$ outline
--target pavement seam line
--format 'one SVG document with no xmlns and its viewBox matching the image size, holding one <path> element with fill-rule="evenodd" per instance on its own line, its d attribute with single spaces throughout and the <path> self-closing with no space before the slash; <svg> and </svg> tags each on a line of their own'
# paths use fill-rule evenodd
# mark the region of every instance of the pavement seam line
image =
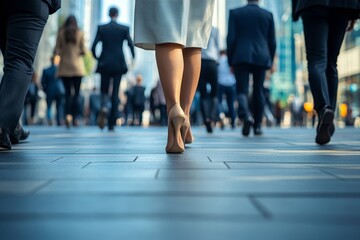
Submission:
<svg viewBox="0 0 360 240">
<path fill-rule="evenodd" d="M 272 219 L 272 215 L 268 209 L 259 201 L 258 201 L 256 197 L 252 195 L 249 195 L 248 197 L 253 206 L 258 210 L 265 219 L 270 220 Z"/>
<path fill-rule="evenodd" d="M 39 191 L 49 185 L 53 182 L 54 182 L 54 179 L 51 179 L 49 180 L 35 188 L 31 191 L 30 191 L 29 195 L 32 196 L 39 192 Z"/>
<path fill-rule="evenodd" d="M 228 162 L 223 162 L 225 166 L 229 169 L 231 169 L 231 167 L 226 163 Z"/>
<path fill-rule="evenodd" d="M 63 159 L 63 157 L 60 157 L 52 161 L 50 162 L 53 163 L 61 159 Z"/>
<path fill-rule="evenodd" d="M 88 162 L 88 163 L 84 165 L 81 169 L 85 169 L 87 167 L 92 164 L 92 162 Z"/>
<path fill-rule="evenodd" d="M 319 169 L 320 171 L 337 179 L 341 181 L 345 181 L 345 179 L 341 178 L 341 177 L 336 175 L 336 174 L 329 172 L 323 169 Z"/>
<path fill-rule="evenodd" d="M 155 176 L 156 181 L 157 180 L 159 175 L 160 169 L 157 169 Z"/>
</svg>

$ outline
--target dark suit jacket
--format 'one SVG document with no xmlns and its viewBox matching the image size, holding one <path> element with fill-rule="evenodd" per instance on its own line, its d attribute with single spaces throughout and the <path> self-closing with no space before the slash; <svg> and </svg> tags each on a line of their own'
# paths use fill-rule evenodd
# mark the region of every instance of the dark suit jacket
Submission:
<svg viewBox="0 0 360 240">
<path fill-rule="evenodd" d="M 352 18 L 357 18 L 359 17 L 360 5 L 360 0 L 292 0 L 292 14 L 294 21 L 298 21 L 300 14 L 300 12 L 305 9 L 312 6 L 324 6 L 334 8 L 348 9 L 350 14 Z"/>
<path fill-rule="evenodd" d="M 126 40 L 131 51 L 133 58 L 135 57 L 134 47 L 133 42 L 130 36 L 128 27 L 119 24 L 113 21 L 109 23 L 98 27 L 96 36 L 92 46 L 92 52 L 94 57 L 98 60 L 98 64 L 96 72 L 103 73 L 120 73 L 125 74 L 128 70 L 125 59 L 123 51 L 123 42 Z M 102 42 L 102 52 L 99 58 L 96 54 L 96 46 L 98 42 Z"/>
<path fill-rule="evenodd" d="M 61 0 L 43 0 L 43 2 L 47 3 L 49 7 L 49 14 L 51 14 L 57 11 L 61 6 Z"/>
<path fill-rule="evenodd" d="M 255 4 L 250 4 L 230 11 L 227 40 L 227 45 L 228 61 L 230 66 L 245 63 L 270 68 L 272 67 L 274 57 L 276 48 L 276 42 L 274 22 L 272 13 L 262 8 Z"/>
<path fill-rule="evenodd" d="M 43 70 L 41 81 L 41 84 L 47 96 L 50 98 L 56 97 L 56 96 L 65 94 L 65 90 L 63 85 L 62 80 L 56 77 L 57 68 L 55 65 L 51 65 L 51 66 Z"/>
</svg>

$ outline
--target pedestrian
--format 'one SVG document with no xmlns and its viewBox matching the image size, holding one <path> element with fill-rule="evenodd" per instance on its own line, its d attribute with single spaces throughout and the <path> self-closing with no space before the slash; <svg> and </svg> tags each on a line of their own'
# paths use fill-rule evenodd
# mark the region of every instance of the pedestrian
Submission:
<svg viewBox="0 0 360 240">
<path fill-rule="evenodd" d="M 206 49 L 211 29 L 214 4 L 214 0 L 199 0 L 195 1 L 187 0 L 180 1 L 176 0 L 137 0 L 135 6 L 135 45 L 142 48 L 150 50 L 155 50 L 156 59 L 160 78 L 166 100 L 168 119 L 168 136 L 166 148 L 166 153 L 179 153 L 184 152 L 185 148 L 184 143 L 192 143 L 193 137 L 190 128 L 190 122 L 189 117 L 190 109 L 196 90 L 199 79 L 201 60 L 201 47 Z"/>
<path fill-rule="evenodd" d="M 109 10 L 109 16 L 111 19 L 110 23 L 98 27 L 96 36 L 92 46 L 92 51 L 93 55 L 98 61 L 96 72 L 100 73 L 101 77 L 101 108 L 98 120 L 98 125 L 102 130 L 105 126 L 107 120 L 108 130 L 113 131 L 118 117 L 119 93 L 120 82 L 122 77 L 128 70 L 123 51 L 123 44 L 126 40 L 134 60 L 135 56 L 133 42 L 130 36 L 130 32 L 129 27 L 119 24 L 116 22 L 119 15 L 118 9 L 112 6 Z M 96 53 L 96 46 L 100 41 L 102 44 L 102 50 L 100 56 Z M 111 102 L 111 109 L 109 114 L 108 104 L 109 100 L 109 93 L 110 87 L 112 87 Z"/>
<path fill-rule="evenodd" d="M 62 79 L 65 89 L 65 122 L 68 129 L 72 123 L 73 126 L 78 126 L 78 118 L 81 114 L 81 101 L 80 90 L 82 78 L 85 74 L 85 67 L 83 57 L 86 52 L 84 40 L 84 33 L 79 28 L 75 16 L 71 15 L 65 20 L 63 25 L 59 30 L 55 50 L 55 54 L 60 56 L 60 62 L 58 68 L 57 76 Z"/>
<path fill-rule="evenodd" d="M 217 27 L 212 27 L 208 45 L 206 49 L 202 49 L 201 62 L 201 66 L 200 77 L 198 87 L 200 93 L 201 105 L 201 111 L 204 124 L 208 133 L 213 133 L 212 126 L 217 121 L 218 115 L 217 107 L 218 97 L 217 93 L 218 85 L 218 65 L 220 49 L 219 44 L 219 33 Z"/>
<path fill-rule="evenodd" d="M 243 125 L 242 134 L 247 137 L 250 133 L 251 127 L 254 127 L 254 135 L 262 135 L 261 125 L 264 109 L 264 95 L 263 86 L 267 70 L 272 68 L 276 47 L 275 30 L 273 17 L 272 13 L 264 9 L 259 6 L 259 0 L 249 0 L 247 5 L 230 11 L 227 37 L 228 57 L 229 64 L 233 69 L 236 78 L 237 86 L 239 118 L 243 121 Z M 249 90 L 249 82 L 250 74 L 252 75 L 253 85 L 252 97 L 253 109 L 250 113 L 248 96 Z"/>
<path fill-rule="evenodd" d="M 52 107 L 54 100 L 56 105 L 56 122 L 57 126 L 61 126 L 64 118 L 64 106 L 63 102 L 65 94 L 65 89 L 62 80 L 55 75 L 57 75 L 58 63 L 55 63 L 55 58 L 53 55 L 50 60 L 51 65 L 43 70 L 41 81 L 42 88 L 46 95 L 47 111 L 47 117 L 48 125 L 52 126 L 53 122 L 53 117 L 52 115 L 53 109 Z"/>
<path fill-rule="evenodd" d="M 143 79 L 141 75 L 137 75 L 136 78 L 136 82 L 135 86 L 133 86 L 131 91 L 132 93 L 132 98 L 131 98 L 133 114 L 133 120 L 132 124 L 136 126 L 136 119 L 137 121 L 137 125 L 140 126 L 142 125 L 142 121 L 143 117 L 142 117 L 145 107 L 145 103 L 146 99 L 145 94 L 145 88 L 146 87 L 142 86 Z"/>
<path fill-rule="evenodd" d="M 23 108 L 25 98 L 33 73 L 33 64 L 37 49 L 43 30 L 48 18 L 48 15 L 54 13 L 60 6 L 60 0 L 29 0 L 25 1 L 19 0 L 14 0 L 10 1 L 0 1 L 0 47 L 4 60 L 4 74 L 1 80 L 0 89 L 0 148 L 10 150 L 14 144 L 21 140 L 26 139 L 29 133 L 25 131 L 19 123 L 19 121 Z"/>
<path fill-rule="evenodd" d="M 334 120 L 335 111 L 337 104 L 338 74 L 337 67 L 337 60 L 346 31 L 350 31 L 353 29 L 355 22 L 359 17 L 360 9 L 360 4 L 359 0 L 334 1 L 324 0 L 309 1 L 301 0 L 292 0 L 293 14 L 293 18 L 296 22 L 301 16 L 303 24 L 305 40 L 306 53 L 308 64 L 309 82 L 314 101 L 314 108 L 318 117 L 318 125 L 317 125 L 315 142 L 320 145 L 328 144 L 335 131 Z"/>
<path fill-rule="evenodd" d="M 167 124 L 166 103 L 166 102 L 163 90 L 161 84 L 160 80 L 157 80 L 156 85 L 151 91 L 150 96 L 150 111 L 152 115 L 153 121 L 154 124 L 158 124 L 161 126 L 166 126 Z M 159 114 L 156 113 L 158 112 Z"/>
<path fill-rule="evenodd" d="M 228 115 L 230 119 L 231 129 L 235 128 L 235 122 L 236 116 L 234 108 L 234 104 L 236 93 L 236 80 L 234 74 L 231 69 L 228 63 L 227 50 L 221 50 L 220 55 L 218 67 L 218 95 L 219 109 L 219 113 L 225 112 L 222 106 L 222 102 L 225 95 L 226 99 L 226 103 L 228 111 Z"/>
<path fill-rule="evenodd" d="M 39 86 L 37 80 L 37 76 L 36 72 L 34 72 L 29 86 L 28 91 L 25 98 L 23 112 L 23 124 L 26 125 L 31 125 L 35 123 L 35 115 L 37 103 L 39 99 Z M 29 108 L 30 110 L 30 115 L 28 112 Z"/>
</svg>

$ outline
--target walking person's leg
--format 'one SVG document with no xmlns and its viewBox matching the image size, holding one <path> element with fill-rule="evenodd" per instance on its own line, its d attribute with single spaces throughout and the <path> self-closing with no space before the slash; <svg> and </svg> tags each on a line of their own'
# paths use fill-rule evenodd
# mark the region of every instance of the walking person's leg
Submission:
<svg viewBox="0 0 360 240">
<path fill-rule="evenodd" d="M 69 129 L 70 126 L 71 116 L 71 105 L 72 99 L 71 92 L 71 79 L 67 77 L 63 77 L 62 80 L 64 85 L 65 91 L 65 121 L 66 125 Z"/>
<path fill-rule="evenodd" d="M 101 101 L 100 105 L 101 107 L 98 116 L 97 120 L 97 124 L 101 130 L 102 129 L 105 127 L 107 121 L 109 109 L 108 111 L 108 103 L 109 99 L 108 94 L 109 96 L 110 78 L 111 78 L 109 74 L 105 73 L 101 73 L 101 80 L 100 87 L 101 97 L 100 101 Z"/>
<path fill-rule="evenodd" d="M 168 116 L 168 137 L 166 149 L 167 153 L 179 153 L 184 151 L 184 143 L 181 137 L 180 129 L 185 120 L 185 115 L 180 105 L 180 95 L 182 79 L 183 79 L 184 63 L 182 46 L 177 44 L 170 44 L 158 44 L 155 49 L 157 65 L 158 66 L 159 74 L 165 97 L 166 101 Z"/>
<path fill-rule="evenodd" d="M 111 107 L 110 114 L 108 120 L 108 128 L 110 131 L 113 130 L 116 125 L 116 121 L 118 117 L 118 108 L 120 100 L 119 99 L 119 91 L 122 74 L 117 74 L 113 76 L 113 85 L 111 99 Z"/>
<path fill-rule="evenodd" d="M 238 97 L 238 113 L 239 117 L 243 122 L 243 126 L 242 133 L 244 136 L 248 136 L 250 132 L 250 128 L 251 128 L 253 124 L 253 120 L 252 115 L 249 108 L 249 102 L 248 98 L 249 88 L 249 76 L 250 72 L 249 67 L 248 65 L 241 64 L 243 65 L 238 65 L 234 67 L 236 81 L 236 85 Z"/>
<path fill-rule="evenodd" d="M 234 106 L 235 96 L 235 91 L 236 91 L 234 86 L 231 86 L 226 88 L 226 99 L 228 107 L 230 119 L 231 119 L 231 127 L 234 128 L 235 128 L 235 118 L 236 118 Z"/>
<path fill-rule="evenodd" d="M 49 14 L 49 10 L 47 4 L 41 1 L 28 1 L 24 2 L 18 0 L 10 4 L 11 8 L 6 7 L 4 2 L 0 4 L 1 11 L 0 36 L 0 46 L 4 59 L 4 74 L 1 81 L 0 90 L 0 148 L 11 149 L 11 146 L 8 135 L 13 133 L 19 124 L 19 119 L 21 115 L 25 98 L 31 79 L 33 72 L 33 64 L 39 42 Z"/>
<path fill-rule="evenodd" d="M 201 61 L 200 76 L 199 75 L 198 89 L 200 93 L 200 107 L 201 113 L 203 120 L 203 122 L 206 127 L 206 129 L 208 133 L 212 133 L 212 129 L 210 115 L 210 111 L 209 113 L 210 107 L 210 97 L 207 91 L 207 85 L 209 76 L 210 78 L 209 69 L 209 62 L 206 60 L 202 59 Z"/>
<path fill-rule="evenodd" d="M 328 51 L 329 29 L 329 12 L 328 8 L 322 7 L 312 7 L 303 11 L 301 15 L 303 21 L 305 41 L 307 59 L 308 63 L 309 82 L 314 101 L 314 108 L 317 112 L 318 118 L 317 134 L 315 139 L 316 143 L 322 145 L 328 143 L 331 137 L 329 131 L 334 119 L 334 112 L 331 108 L 328 83 L 326 71 L 328 63 Z"/>
<path fill-rule="evenodd" d="M 73 101 L 73 113 L 72 111 L 73 119 L 73 124 L 74 126 L 78 126 L 78 119 L 82 114 L 82 107 L 81 100 L 80 89 L 81 85 L 82 77 L 73 77 L 72 83 L 73 83 L 74 92 Z"/>
<path fill-rule="evenodd" d="M 254 67 L 253 76 L 253 89 L 252 100 L 253 104 L 254 128 L 254 134 L 257 135 L 262 135 L 261 126 L 264 113 L 265 98 L 264 93 L 264 83 L 266 71 L 266 69 L 261 67 Z"/>
<path fill-rule="evenodd" d="M 185 113 L 186 117 L 184 126 L 182 129 L 182 135 L 185 143 L 192 143 L 194 140 L 191 130 L 190 119 L 190 112 L 192 104 L 197 88 L 199 80 L 200 75 L 201 63 L 201 49 L 197 48 L 185 48 L 183 50 L 184 66 L 184 70 L 181 88 L 181 94 L 180 96 L 181 106 Z"/>
<path fill-rule="evenodd" d="M 337 61 L 340 50 L 346 31 L 347 26 L 350 19 L 349 18 L 347 13 L 338 10 L 331 13 L 333 17 L 330 17 L 329 21 L 330 27 L 329 27 L 328 50 L 328 60 L 326 72 L 328 86 L 328 90 L 331 108 L 335 112 L 337 104 L 337 94 L 338 86 L 339 78 L 338 80 Z M 334 135 L 335 128 L 334 123 L 332 123 L 329 129 L 330 136 Z"/>
</svg>

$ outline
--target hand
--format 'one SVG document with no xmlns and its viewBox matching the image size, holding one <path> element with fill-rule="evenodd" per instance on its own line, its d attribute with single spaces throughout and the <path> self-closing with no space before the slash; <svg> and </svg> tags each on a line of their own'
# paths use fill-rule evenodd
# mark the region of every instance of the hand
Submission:
<svg viewBox="0 0 360 240">
<path fill-rule="evenodd" d="M 357 19 L 353 19 L 355 20 L 350 20 L 349 22 L 346 30 L 349 32 L 353 30 L 354 29 L 354 25 L 356 24 Z"/>
<path fill-rule="evenodd" d="M 276 70 L 274 63 L 270 69 L 270 73 L 273 74 Z"/>
</svg>

